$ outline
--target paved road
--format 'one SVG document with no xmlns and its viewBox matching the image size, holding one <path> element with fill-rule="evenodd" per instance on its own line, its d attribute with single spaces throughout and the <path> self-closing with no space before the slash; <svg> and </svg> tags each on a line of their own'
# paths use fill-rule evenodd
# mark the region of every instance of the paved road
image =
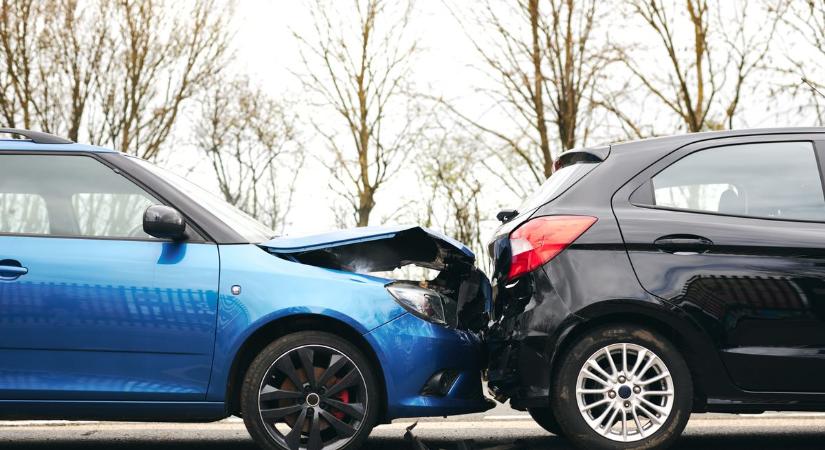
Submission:
<svg viewBox="0 0 825 450">
<path fill-rule="evenodd" d="M 212 424 L 66 423 L 0 423 L 0 449 L 5 450 L 101 450 L 106 449 L 155 450 L 177 449 L 188 450 L 256 450 L 241 422 L 235 418 Z M 767 414 L 757 416 L 695 415 L 676 449 L 822 449 L 825 445 L 825 414 Z M 415 431 L 432 449 L 455 449 L 460 441 L 472 439 L 476 449 L 497 450 L 570 449 L 564 440 L 543 431 L 524 415 L 505 408 L 497 408 L 485 414 L 420 421 Z M 410 448 L 403 438 L 405 429 L 412 422 L 399 421 L 377 428 L 364 450 L 394 450 Z"/>
</svg>

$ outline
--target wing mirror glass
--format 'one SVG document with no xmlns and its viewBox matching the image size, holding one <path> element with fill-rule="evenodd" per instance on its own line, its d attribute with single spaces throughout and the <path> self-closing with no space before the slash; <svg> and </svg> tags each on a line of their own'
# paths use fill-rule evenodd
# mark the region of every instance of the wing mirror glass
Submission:
<svg viewBox="0 0 825 450">
<path fill-rule="evenodd" d="M 152 205 L 145 210 L 143 218 L 143 229 L 145 233 L 151 236 L 162 239 L 181 240 L 185 237 L 185 222 L 183 217 L 176 209 L 163 205 Z"/>
</svg>

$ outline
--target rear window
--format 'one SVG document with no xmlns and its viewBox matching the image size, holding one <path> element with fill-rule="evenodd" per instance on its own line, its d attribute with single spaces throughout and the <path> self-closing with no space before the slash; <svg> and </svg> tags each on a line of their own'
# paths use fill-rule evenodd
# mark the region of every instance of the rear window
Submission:
<svg viewBox="0 0 825 450">
<path fill-rule="evenodd" d="M 579 163 L 566 166 L 556 171 L 542 184 L 540 188 L 527 198 L 517 210 L 522 213 L 533 210 L 553 200 L 560 195 L 579 180 L 596 167 L 599 163 L 591 162 L 586 163 Z"/>
</svg>

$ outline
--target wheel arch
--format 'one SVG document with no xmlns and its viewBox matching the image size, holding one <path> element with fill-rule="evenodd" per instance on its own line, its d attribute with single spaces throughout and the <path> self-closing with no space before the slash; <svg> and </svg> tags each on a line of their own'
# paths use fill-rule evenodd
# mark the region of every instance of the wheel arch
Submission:
<svg viewBox="0 0 825 450">
<path fill-rule="evenodd" d="M 559 366 L 558 361 L 577 341 L 579 337 L 598 327 L 611 324 L 630 324 L 650 329 L 670 340 L 685 359 L 691 374 L 694 387 L 694 410 L 701 411 L 705 409 L 707 399 L 720 385 L 720 376 L 728 380 L 727 372 L 723 369 L 715 347 L 706 332 L 683 313 L 673 306 L 650 303 L 640 304 L 639 300 L 628 301 L 616 300 L 592 305 L 576 313 L 578 320 L 571 323 L 560 332 L 554 349 L 547 349 L 551 355 L 551 384 L 556 377 Z"/>
<path fill-rule="evenodd" d="M 338 319 L 318 314 L 297 314 L 280 317 L 261 326 L 250 335 L 240 346 L 233 359 L 226 388 L 226 395 L 227 407 L 230 414 L 240 415 L 240 397 L 243 380 L 247 370 L 254 359 L 266 346 L 278 339 L 289 334 L 302 331 L 318 331 L 332 334 L 347 340 L 363 352 L 370 362 L 374 366 L 382 395 L 382 400 L 379 406 L 379 417 L 383 419 L 386 415 L 387 407 L 387 387 L 382 367 L 375 351 L 365 338 L 354 328 L 348 324 Z"/>
</svg>

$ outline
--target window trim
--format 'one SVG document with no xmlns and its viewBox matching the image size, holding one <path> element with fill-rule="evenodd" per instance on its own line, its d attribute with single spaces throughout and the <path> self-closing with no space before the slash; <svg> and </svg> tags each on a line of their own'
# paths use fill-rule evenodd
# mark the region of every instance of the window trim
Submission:
<svg viewBox="0 0 825 450">
<path fill-rule="evenodd" d="M 660 173 L 685 158 L 693 154 L 718 148 L 725 148 L 739 145 L 796 143 L 807 143 L 811 145 L 817 165 L 817 170 L 824 199 L 825 197 L 825 144 L 821 136 L 814 137 L 809 135 L 804 137 L 796 135 L 754 135 L 742 140 L 739 136 L 732 142 L 721 142 L 715 141 L 705 142 L 703 146 L 684 152 L 686 146 L 664 156 L 643 170 L 635 180 L 643 180 L 630 193 L 627 198 L 627 202 L 634 207 L 656 210 L 723 217 L 757 220 L 766 220 L 784 222 L 825 224 L 825 220 L 801 219 L 728 214 L 711 211 L 680 208 L 641 203 L 632 199 L 638 191 L 645 190 L 649 192 L 650 200 L 655 201 L 652 179 Z"/>
<path fill-rule="evenodd" d="M 123 176 L 125 179 L 151 195 L 164 205 L 174 208 L 183 215 L 187 225 L 186 230 L 187 236 L 184 241 L 176 241 L 168 239 L 133 237 L 87 236 L 47 234 L 0 232 L 0 236 L 7 237 L 30 237 L 60 239 L 77 239 L 92 240 L 167 243 L 179 242 L 196 244 L 203 243 L 213 243 L 204 236 L 207 236 L 187 214 L 178 208 L 157 192 L 121 168 L 102 157 L 98 153 L 78 151 L 54 151 L 40 150 L 28 151 L 0 149 L 0 157 L 7 155 L 42 156 L 63 156 L 86 157 L 91 158 L 107 167 L 117 174 Z"/>
</svg>

